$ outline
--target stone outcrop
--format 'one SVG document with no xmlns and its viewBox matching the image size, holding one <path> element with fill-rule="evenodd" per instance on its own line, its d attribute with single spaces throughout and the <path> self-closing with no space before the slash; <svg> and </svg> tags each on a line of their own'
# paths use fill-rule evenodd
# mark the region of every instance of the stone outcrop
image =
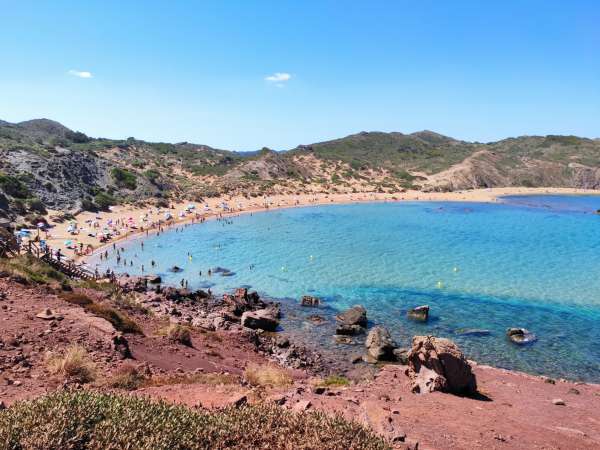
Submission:
<svg viewBox="0 0 600 450">
<path fill-rule="evenodd" d="M 381 326 L 376 326 L 369 331 L 365 343 L 367 350 L 365 357 L 366 362 L 374 363 L 378 361 L 390 361 L 395 359 L 394 350 L 396 346 L 388 330 Z"/>
<path fill-rule="evenodd" d="M 275 331 L 279 324 L 276 312 L 272 309 L 263 309 L 255 311 L 247 311 L 242 314 L 241 321 L 242 326 L 253 329 L 259 329 L 267 331 Z"/>
<path fill-rule="evenodd" d="M 437 391 L 466 395 L 475 393 L 477 389 L 476 380 L 470 365 L 464 355 L 454 343 L 447 339 L 428 336 L 414 336 L 412 343 L 412 348 L 408 355 L 409 368 L 407 372 L 412 381 L 412 390 L 416 393 L 425 393 Z"/>
</svg>

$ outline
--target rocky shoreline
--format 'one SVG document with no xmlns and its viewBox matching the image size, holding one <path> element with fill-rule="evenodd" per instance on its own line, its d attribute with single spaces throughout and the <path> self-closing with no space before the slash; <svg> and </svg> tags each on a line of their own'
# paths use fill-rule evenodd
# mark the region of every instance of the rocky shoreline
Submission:
<svg viewBox="0 0 600 450">
<path fill-rule="evenodd" d="M 124 293 L 133 292 L 139 294 L 139 303 L 160 316 L 167 317 L 171 323 L 191 326 L 208 331 L 228 331 L 240 334 L 255 346 L 256 351 L 269 357 L 285 367 L 306 370 L 314 374 L 325 374 L 331 372 L 331 367 L 327 366 L 319 353 L 291 340 L 286 334 L 276 332 L 281 316 L 281 305 L 276 302 L 262 300 L 255 291 L 250 292 L 245 288 L 237 288 L 233 294 L 214 295 L 201 289 L 195 291 L 162 285 L 159 277 L 153 275 L 131 277 L 123 274 L 117 282 Z"/>
<path fill-rule="evenodd" d="M 208 331 L 229 331 L 241 334 L 254 346 L 256 351 L 284 367 L 304 370 L 314 375 L 343 375 L 355 380 L 375 377 L 380 364 L 395 364 L 408 365 L 407 374 L 413 381 L 413 391 L 418 393 L 440 391 L 471 395 L 477 392 L 476 382 L 469 363 L 456 345 L 449 340 L 427 336 L 414 337 L 411 349 L 398 348 L 385 326 L 377 325 L 368 330 L 367 310 L 358 304 L 336 315 L 335 340 L 342 345 L 352 345 L 354 336 L 367 334 L 361 351 L 349 357 L 324 357 L 325 352 L 306 345 L 288 333 L 281 331 L 280 322 L 282 316 L 281 303 L 261 299 L 258 292 L 238 287 L 233 293 L 217 296 L 201 289 L 195 291 L 162 285 L 160 277 L 155 275 L 135 276 L 122 275 L 117 282 L 124 293 L 137 292 L 140 304 L 157 314 L 168 318 L 171 323 L 193 327 Z M 311 296 L 303 296 L 299 301 L 300 308 L 315 308 L 321 304 L 321 299 Z M 416 320 L 427 320 L 429 306 L 421 306 L 409 311 L 409 316 Z"/>
</svg>

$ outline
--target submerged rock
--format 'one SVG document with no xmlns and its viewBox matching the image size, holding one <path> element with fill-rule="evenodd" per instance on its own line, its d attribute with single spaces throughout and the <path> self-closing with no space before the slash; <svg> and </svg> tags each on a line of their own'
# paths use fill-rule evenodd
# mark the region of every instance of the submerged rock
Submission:
<svg viewBox="0 0 600 450">
<path fill-rule="evenodd" d="M 364 332 L 365 330 L 362 326 L 358 325 L 353 325 L 341 324 L 336 327 L 336 330 L 335 334 L 338 335 L 346 335 L 348 336 L 360 334 Z"/>
<path fill-rule="evenodd" d="M 522 328 L 508 328 L 506 334 L 510 341 L 518 345 L 523 345 L 535 342 L 537 339 L 535 335 L 526 329 Z"/>
<path fill-rule="evenodd" d="M 472 329 L 467 328 L 463 329 L 459 329 L 455 331 L 455 335 L 456 334 L 460 336 L 471 336 L 478 337 L 487 336 L 491 334 L 492 333 L 488 330 L 484 329 Z"/>
<path fill-rule="evenodd" d="M 428 336 L 414 336 L 412 343 L 412 347 L 408 355 L 408 361 L 409 365 L 408 374 L 412 381 L 412 390 L 416 393 L 424 393 L 439 391 L 460 394 L 471 394 L 476 392 L 477 388 L 476 379 L 471 367 L 464 355 L 454 343 L 447 339 Z"/>
<path fill-rule="evenodd" d="M 306 295 L 302 297 L 300 302 L 301 306 L 310 307 L 317 307 L 319 306 L 321 302 L 319 298 L 312 296 Z"/>
<path fill-rule="evenodd" d="M 369 331 L 365 343 L 367 350 L 368 362 L 375 361 L 390 361 L 395 359 L 394 352 L 396 346 L 388 330 L 381 326 L 376 326 Z"/>
<path fill-rule="evenodd" d="M 423 305 L 408 310 L 407 314 L 408 318 L 413 320 L 425 322 L 428 321 L 429 312 L 429 308 L 430 309 L 428 305 Z"/>
<path fill-rule="evenodd" d="M 321 325 L 325 323 L 326 321 L 326 319 L 325 318 L 321 316 L 316 314 L 313 314 L 309 316 L 306 319 L 314 325 Z"/>
</svg>

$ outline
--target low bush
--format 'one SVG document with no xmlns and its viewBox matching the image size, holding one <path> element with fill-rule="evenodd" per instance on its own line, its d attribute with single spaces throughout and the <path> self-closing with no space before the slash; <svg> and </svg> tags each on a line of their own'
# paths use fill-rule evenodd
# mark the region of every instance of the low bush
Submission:
<svg viewBox="0 0 600 450">
<path fill-rule="evenodd" d="M 72 345 L 60 353 L 52 354 L 48 357 L 46 364 L 48 369 L 52 374 L 61 376 L 65 380 L 81 383 L 87 383 L 95 380 L 96 367 L 89 357 L 86 350 L 82 347 L 78 345 Z"/>
<path fill-rule="evenodd" d="M 94 197 L 94 204 L 101 210 L 107 210 L 111 206 L 117 204 L 117 200 L 113 196 L 108 193 L 104 192 L 98 192 Z"/>
<path fill-rule="evenodd" d="M 338 416 L 330 416 L 317 412 L 296 413 L 271 404 L 267 405 L 234 407 L 213 411 L 195 410 L 137 397 L 96 393 L 84 390 L 72 392 L 58 392 L 27 402 L 19 402 L 0 413 L 0 442 L 8 449 L 83 450 L 111 450 L 124 449 L 151 450 L 250 449 L 254 448 L 319 450 L 324 449 L 378 450 L 391 448 L 384 440 L 359 424 L 347 421 Z"/>
<path fill-rule="evenodd" d="M 80 306 L 84 307 L 89 305 L 93 303 L 93 302 L 87 295 L 79 293 L 73 292 L 62 292 L 59 296 L 64 300 L 70 303 Z"/>
<path fill-rule="evenodd" d="M 84 307 L 87 311 L 110 322 L 116 330 L 126 333 L 143 334 L 141 327 L 132 319 L 128 316 L 119 311 L 114 308 L 98 303 L 92 303 Z"/>
<path fill-rule="evenodd" d="M 350 384 L 350 381 L 345 377 L 337 375 L 331 375 L 320 382 L 318 385 L 327 387 L 332 386 L 345 386 Z"/>
<path fill-rule="evenodd" d="M 128 170 L 122 169 L 118 167 L 114 167 L 111 171 L 111 175 L 114 180 L 116 185 L 121 188 L 125 188 L 131 190 L 135 190 L 137 186 L 137 182 L 136 175 Z"/>
<path fill-rule="evenodd" d="M 244 373 L 244 377 L 249 384 L 256 386 L 282 387 L 291 385 L 293 381 L 288 371 L 274 364 L 263 364 L 249 363 L 246 367 Z"/>
<path fill-rule="evenodd" d="M 142 386 L 148 378 L 143 374 L 134 366 L 130 364 L 126 364 L 118 369 L 105 383 L 106 386 L 112 388 L 128 390 L 135 390 Z"/>
<path fill-rule="evenodd" d="M 167 332 L 167 336 L 170 341 L 182 344 L 188 346 L 192 347 L 191 333 L 189 328 L 178 324 L 173 324 L 169 326 Z"/>
</svg>

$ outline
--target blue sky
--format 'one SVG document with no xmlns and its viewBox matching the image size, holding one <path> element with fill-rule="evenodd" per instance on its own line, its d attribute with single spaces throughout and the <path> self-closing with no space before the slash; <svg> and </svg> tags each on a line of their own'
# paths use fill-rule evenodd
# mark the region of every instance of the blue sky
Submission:
<svg viewBox="0 0 600 450">
<path fill-rule="evenodd" d="M 600 138 L 600 2 L 596 1 L 313 1 L 117 1 L 1 0 L 0 118 L 11 122 L 46 116 L 93 136 L 121 138 L 128 137 L 167 142 L 191 141 L 234 150 L 251 150 L 266 146 L 280 150 L 366 130 L 413 132 L 425 128 L 465 140 L 488 141 L 525 134 L 572 134 Z"/>
</svg>

